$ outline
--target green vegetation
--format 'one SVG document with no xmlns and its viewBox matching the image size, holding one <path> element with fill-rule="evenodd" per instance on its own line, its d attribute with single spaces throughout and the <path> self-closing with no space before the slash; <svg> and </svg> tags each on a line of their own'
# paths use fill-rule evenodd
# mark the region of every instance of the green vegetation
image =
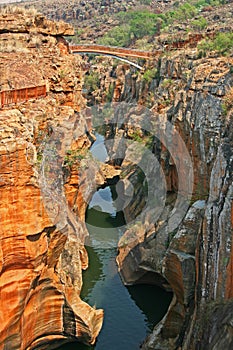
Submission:
<svg viewBox="0 0 233 350">
<path fill-rule="evenodd" d="M 127 46 L 129 45 L 131 40 L 130 37 L 131 29 L 130 31 L 130 26 L 127 24 L 123 24 L 119 26 L 117 26 L 108 31 L 109 32 L 105 35 L 99 40 L 99 44 L 103 45 L 118 46 Z"/>
<path fill-rule="evenodd" d="M 37 153 L 37 158 L 36 165 L 39 166 L 41 165 L 43 157 L 43 155 L 40 149 Z"/>
<path fill-rule="evenodd" d="M 110 84 L 109 89 L 107 92 L 106 97 L 106 102 L 111 102 L 113 98 L 114 88 L 114 84 Z"/>
<path fill-rule="evenodd" d="M 67 72 L 65 70 L 61 69 L 62 70 L 59 70 L 58 74 L 60 78 L 60 79 L 64 79 L 67 75 Z"/>
<path fill-rule="evenodd" d="M 177 10 L 171 11 L 168 12 L 168 22 L 172 23 L 174 21 L 172 20 L 184 21 L 192 18 L 198 14 L 198 8 L 197 8 L 193 5 L 187 2 L 178 7 Z"/>
<path fill-rule="evenodd" d="M 149 36 L 155 34 L 157 31 L 157 24 L 160 20 L 160 15 L 154 14 L 147 10 L 139 11 L 119 12 L 116 16 L 119 21 L 119 25 L 110 30 L 104 37 L 99 40 L 99 44 L 118 46 L 128 46 L 132 40 L 143 38 L 144 36 L 149 35 Z"/>
<path fill-rule="evenodd" d="M 139 40 L 146 36 L 152 36 L 162 29 L 165 29 L 175 23 L 183 23 L 190 20 L 193 19 L 190 24 L 196 30 L 203 30 L 208 24 L 207 20 L 202 15 L 194 19 L 193 18 L 197 16 L 202 8 L 206 6 L 217 6 L 223 3 L 224 0 L 190 0 L 182 4 L 176 3 L 173 9 L 162 14 L 157 14 L 145 9 L 136 11 L 132 10 L 127 12 L 119 12 L 116 16 L 119 22 L 118 26 L 115 27 L 108 31 L 99 41 L 99 44 L 117 46 L 128 46 L 133 41 Z M 149 5 L 151 1 L 146 1 L 141 1 L 142 4 Z"/>
<path fill-rule="evenodd" d="M 92 92 L 96 90 L 100 87 L 100 80 L 98 72 L 94 71 L 90 71 L 88 75 L 85 76 L 84 84 L 84 88 L 85 88 L 89 91 L 87 92 Z"/>
<path fill-rule="evenodd" d="M 226 116 L 227 114 L 227 107 L 225 103 L 222 103 L 221 106 L 221 108 L 223 116 Z"/>
<path fill-rule="evenodd" d="M 132 132 L 131 132 L 129 136 L 130 138 L 131 139 L 136 142 L 143 143 L 143 133 L 141 129 L 136 129 Z"/>
<path fill-rule="evenodd" d="M 206 39 L 202 40 L 200 44 L 198 46 L 199 51 L 202 56 L 205 56 L 206 52 L 212 51 L 216 51 L 221 54 L 224 55 L 228 54 L 232 52 L 233 44 L 233 33 L 231 32 L 229 33 L 218 33 L 214 39 Z"/>
<path fill-rule="evenodd" d="M 158 72 L 157 68 L 150 68 L 152 69 L 147 69 L 143 75 L 143 80 L 144 80 L 148 83 L 150 83 L 153 79 L 157 78 L 158 74 Z"/>
<path fill-rule="evenodd" d="M 223 264 L 226 268 L 228 266 L 230 259 L 229 257 L 224 257 L 223 260 Z"/>
<path fill-rule="evenodd" d="M 204 17 L 200 16 L 199 18 L 192 21 L 191 24 L 194 29 L 198 30 L 202 30 L 207 27 L 208 23 L 208 22 Z"/>
<path fill-rule="evenodd" d="M 148 11 L 135 11 L 133 12 L 124 13 L 124 15 L 121 15 L 124 20 L 128 21 L 130 26 L 130 33 L 131 37 L 138 39 L 143 37 L 147 35 L 152 35 L 156 33 L 157 29 L 156 25 L 158 17 L 159 16 Z"/>
<path fill-rule="evenodd" d="M 142 129 L 135 129 L 128 134 L 128 138 L 140 144 L 143 144 L 146 148 L 151 149 L 153 148 L 154 141 L 154 137 L 148 132 Z"/>
<path fill-rule="evenodd" d="M 166 15 L 166 21 L 165 19 L 166 24 L 171 24 L 175 21 L 182 22 L 189 20 L 198 15 L 199 11 L 204 7 L 211 6 L 217 6 L 221 4 L 221 0 L 190 0 L 179 6 L 179 2 L 177 0 L 176 8 L 173 10 L 167 12 Z M 192 25 L 198 30 L 204 29 L 207 25 L 208 24 L 205 18 L 201 16 L 199 18 L 192 21 L 191 24 Z"/>
<path fill-rule="evenodd" d="M 199 182 L 196 187 L 196 190 L 193 192 L 192 197 L 189 203 L 190 203 L 190 206 L 194 204 L 196 201 L 201 200 L 207 201 L 209 196 L 209 189 L 207 188 L 206 187 L 203 182 Z"/>
<path fill-rule="evenodd" d="M 164 102 L 165 105 L 168 106 L 171 104 L 171 100 L 169 99 L 165 99 Z"/>
<path fill-rule="evenodd" d="M 165 89 L 167 89 L 171 86 L 173 82 L 171 78 L 167 79 L 165 79 L 161 82 L 160 86 Z"/>
<path fill-rule="evenodd" d="M 51 131 L 50 127 L 48 125 L 47 128 L 38 130 L 38 133 L 35 140 L 37 147 L 37 166 L 40 166 L 43 159 L 44 148 L 47 143 L 48 143 Z M 40 116 L 41 120 L 42 119 L 46 117 L 46 114 L 42 113 Z"/>
<path fill-rule="evenodd" d="M 67 166 L 71 168 L 74 164 L 76 164 L 80 163 L 81 160 L 85 159 L 88 155 L 89 150 L 85 148 L 86 149 L 69 150 L 68 149 L 64 158 L 64 166 Z"/>
<path fill-rule="evenodd" d="M 136 40 L 135 45 L 137 49 L 144 51 L 149 51 L 153 50 L 153 42 L 148 43 L 148 38 L 144 37 L 145 38 L 138 39 Z"/>
</svg>

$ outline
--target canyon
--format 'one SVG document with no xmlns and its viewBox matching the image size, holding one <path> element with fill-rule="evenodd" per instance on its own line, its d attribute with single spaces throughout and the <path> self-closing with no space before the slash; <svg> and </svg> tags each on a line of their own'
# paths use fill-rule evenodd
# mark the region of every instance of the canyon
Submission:
<svg viewBox="0 0 233 350">
<path fill-rule="evenodd" d="M 85 215 L 88 202 L 97 188 L 116 176 L 126 195 L 134 193 L 123 213 L 128 224 L 118 244 L 117 264 L 122 281 L 127 285 L 138 284 L 152 284 L 173 292 L 173 297 L 167 313 L 141 345 L 142 349 L 231 349 L 233 341 L 232 317 L 233 313 L 233 250 L 232 246 L 233 204 L 232 164 L 233 156 L 233 56 L 211 52 L 202 57 L 192 38 L 177 50 L 171 49 L 145 64 L 144 70 L 138 71 L 127 64 L 115 63 L 112 58 L 97 58 L 94 62 L 70 53 L 64 36 L 72 36 L 74 31 L 71 25 L 64 22 L 55 22 L 31 9 L 19 9 L 14 13 L 0 10 L 0 91 L 46 85 L 46 96 L 0 109 L 1 130 L 0 211 L 1 218 L 0 239 L 0 349 L 51 349 L 72 341 L 94 344 L 102 327 L 104 311 L 90 306 L 81 300 L 82 271 L 88 269 L 88 255 L 84 245 L 88 234 L 85 222 Z M 102 126 L 110 161 L 105 165 L 92 160 L 89 150 L 94 139 L 93 128 Z M 86 97 L 83 89 L 94 72 L 99 82 L 87 86 Z M 144 162 L 146 152 L 150 152 L 151 161 Z M 153 192 L 150 200 L 150 185 Z M 145 172 L 143 177 L 139 168 Z"/>
</svg>

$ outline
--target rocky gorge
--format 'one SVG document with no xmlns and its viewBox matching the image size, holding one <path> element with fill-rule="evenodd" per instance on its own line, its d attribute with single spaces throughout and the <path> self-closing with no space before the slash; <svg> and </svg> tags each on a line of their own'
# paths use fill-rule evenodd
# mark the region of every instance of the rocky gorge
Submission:
<svg viewBox="0 0 233 350">
<path fill-rule="evenodd" d="M 151 147 L 159 159 L 166 178 L 167 190 L 167 201 L 160 219 L 154 222 L 155 216 L 150 210 L 146 210 L 140 220 L 126 231 L 119 243 L 118 266 L 123 280 L 126 284 L 143 283 L 154 283 L 174 292 L 174 297 L 166 316 L 155 328 L 154 332 L 143 345 L 142 349 L 200 349 L 204 348 L 213 349 L 230 348 L 232 343 L 231 311 L 232 305 L 232 216 L 232 76 L 231 70 L 232 57 L 216 57 L 198 58 L 198 52 L 186 46 L 185 53 L 181 51 L 169 57 L 163 57 L 153 64 L 154 75 L 149 82 L 139 74 L 131 73 L 128 65 L 115 68 L 109 72 L 109 66 L 101 67 L 103 77 L 97 90 L 93 92 L 91 99 L 95 98 L 102 99 L 106 98 L 106 91 L 110 91 L 113 101 L 137 102 L 151 107 L 150 121 L 159 119 L 161 133 L 172 124 L 182 137 L 192 159 L 193 173 L 193 188 L 189 206 L 180 224 L 171 230 L 169 222 L 178 209 L 175 203 L 181 182 L 185 181 L 184 176 L 191 176 L 187 169 L 182 173 L 182 161 L 178 166 L 180 173 L 177 173 L 177 156 L 186 157 L 176 140 L 175 131 L 172 137 L 175 144 L 177 155 L 167 142 L 156 133 L 156 137 Z M 117 120 L 117 126 L 107 132 L 111 139 L 124 133 L 127 137 L 146 144 L 149 137 L 142 132 L 144 113 L 131 112 L 122 120 Z M 130 217 L 145 206 L 143 188 L 144 178 L 140 188 L 134 191 L 137 198 L 126 211 Z M 127 162 L 123 160 L 121 166 L 125 174 L 122 179 L 126 188 L 130 183 L 137 187 L 134 168 L 129 169 Z M 203 326 L 215 321 L 219 332 L 210 328 Z M 122 158 L 126 158 L 131 151 L 128 149 Z M 136 149 L 137 164 L 141 164 Z M 117 151 L 113 145 L 112 154 Z"/>
<path fill-rule="evenodd" d="M 232 165 L 233 57 L 212 53 L 202 58 L 197 49 L 188 46 L 178 51 L 168 52 L 147 65 L 144 71 L 138 72 L 126 64 L 111 65 L 112 59 L 101 59 L 86 72 L 91 75 L 91 68 L 100 76 L 98 84 L 91 89 L 91 104 L 107 102 L 127 104 L 123 114 L 116 112 L 112 123 L 104 121 L 106 140 L 111 140 L 108 150 L 114 160 L 99 171 L 98 165 L 90 159 L 87 151 L 92 141 L 91 124 L 87 123 L 89 110 L 82 94 L 84 75 L 88 65 L 80 57 L 70 55 L 62 35 L 72 35 L 72 29 L 68 24 L 49 21 L 43 16 L 29 10 L 16 13 L 0 13 L 0 90 L 47 84 L 47 98 L 29 101 L 0 111 L 1 125 L 1 244 L 0 254 L 1 334 L 0 345 L 2 349 L 44 349 L 48 345 L 55 348 L 63 342 L 77 340 L 89 344 L 94 343 L 102 325 L 103 311 L 92 308 L 79 298 L 82 285 L 82 270 L 88 267 L 88 258 L 84 245 L 86 235 L 85 212 L 87 204 L 96 184 L 100 186 L 110 178 L 118 174 L 125 193 L 129 192 L 133 183 L 134 195 L 125 212 L 126 221 L 132 221 L 119 242 L 117 260 L 121 277 L 125 284 L 145 283 L 158 285 L 173 292 L 173 298 L 167 313 L 141 347 L 145 349 L 232 349 L 232 332 L 232 279 L 233 261 L 232 238 L 233 211 L 232 202 Z M 165 191 L 157 190 L 159 200 L 155 203 L 162 210 L 155 216 L 153 205 L 144 209 L 151 181 L 155 177 L 166 182 Z M 149 150 L 158 160 L 157 164 L 144 164 L 136 147 L 119 147 L 118 140 L 123 135 L 126 141 L 133 141 Z M 145 170 L 146 176 L 141 176 L 136 167 L 127 160 L 132 159 Z"/>
</svg>

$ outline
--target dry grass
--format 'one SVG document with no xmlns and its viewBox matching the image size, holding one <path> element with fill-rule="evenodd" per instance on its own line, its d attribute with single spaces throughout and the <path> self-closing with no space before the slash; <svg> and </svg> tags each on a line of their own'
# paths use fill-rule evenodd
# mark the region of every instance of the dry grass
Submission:
<svg viewBox="0 0 233 350">
<path fill-rule="evenodd" d="M 4 6 L 0 7 L 0 15 L 13 14 L 20 15 L 24 15 L 33 16 L 35 17 L 38 13 L 38 11 L 34 8 L 33 7 L 29 8 L 22 7 L 18 6 L 10 5 L 6 5 L 8 6 Z"/>
</svg>

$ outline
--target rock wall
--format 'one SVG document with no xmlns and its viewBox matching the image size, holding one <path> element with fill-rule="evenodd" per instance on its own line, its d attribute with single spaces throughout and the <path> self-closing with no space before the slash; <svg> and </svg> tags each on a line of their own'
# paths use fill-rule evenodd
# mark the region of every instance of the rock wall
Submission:
<svg viewBox="0 0 233 350">
<path fill-rule="evenodd" d="M 81 94 L 82 78 L 82 62 L 80 58 L 69 55 L 60 34 L 70 33 L 70 26 L 52 23 L 46 20 L 42 16 L 30 17 L 27 11 L 25 15 L 20 11 L 12 16 L 5 13 L 0 14 L 0 22 L 5 31 L 0 36 L 0 87 L 4 90 L 39 85 L 44 82 L 47 87 L 47 97 L 10 107 L 0 111 L 1 134 L 0 149 L 1 172 L 0 177 L 0 215 L 1 219 L 0 238 L 0 349 L 43 349 L 49 346 L 57 347 L 69 341 L 79 341 L 89 344 L 94 343 L 102 325 L 103 311 L 93 309 L 79 298 L 82 285 L 82 270 L 88 267 L 88 258 L 84 246 L 85 230 L 81 219 L 74 218 L 73 214 L 66 202 L 62 168 L 67 149 L 78 149 L 89 144 L 86 121 L 77 112 L 86 104 Z M 29 18 L 34 25 L 27 29 Z M 62 195 L 61 199 L 55 196 Z"/>
<path fill-rule="evenodd" d="M 177 175 L 177 161 L 171 155 L 171 146 L 156 141 L 152 148 L 165 174 L 167 186 L 167 201 L 160 219 L 154 222 L 152 214 L 147 210 L 141 221 L 131 226 L 125 233 L 119 243 L 119 253 L 117 260 L 122 278 L 126 284 L 139 283 L 150 283 L 159 285 L 174 292 L 173 300 L 165 317 L 155 328 L 143 345 L 142 349 L 219 349 L 223 348 L 230 349 L 232 345 L 232 318 L 231 314 L 232 302 L 232 149 L 233 142 L 232 131 L 232 58 L 215 56 L 199 59 L 196 50 L 186 50 L 186 52 L 175 53 L 169 58 L 163 57 L 154 63 L 154 77 L 146 81 L 145 76 L 140 74 L 134 75 L 127 66 L 121 65 L 108 75 L 105 71 L 100 84 L 99 96 L 105 84 L 114 87 L 112 95 L 113 100 L 147 104 L 152 112 L 150 119 L 163 121 L 164 126 L 159 127 L 165 131 L 171 123 L 184 141 L 191 158 L 193 170 L 193 191 L 189 207 L 180 224 L 173 230 L 169 230 L 169 221 L 174 213 L 174 205 L 180 182 L 184 181 L 187 174 L 181 172 Z M 111 139 L 124 133 L 128 139 L 143 124 L 139 117 L 128 114 L 119 125 L 109 133 Z M 135 192 L 138 197 L 128 212 L 129 217 L 144 206 L 142 183 L 140 190 Z M 135 184 L 135 168 L 131 167 L 123 181 Z M 170 145 L 175 144 L 178 158 L 184 156 L 173 134 Z M 210 327 L 204 328 L 209 321 L 215 331 Z M 141 135 L 141 143 L 147 137 Z M 122 168 L 127 166 L 123 159 Z M 128 150 L 123 154 L 126 159 Z"/>
</svg>

